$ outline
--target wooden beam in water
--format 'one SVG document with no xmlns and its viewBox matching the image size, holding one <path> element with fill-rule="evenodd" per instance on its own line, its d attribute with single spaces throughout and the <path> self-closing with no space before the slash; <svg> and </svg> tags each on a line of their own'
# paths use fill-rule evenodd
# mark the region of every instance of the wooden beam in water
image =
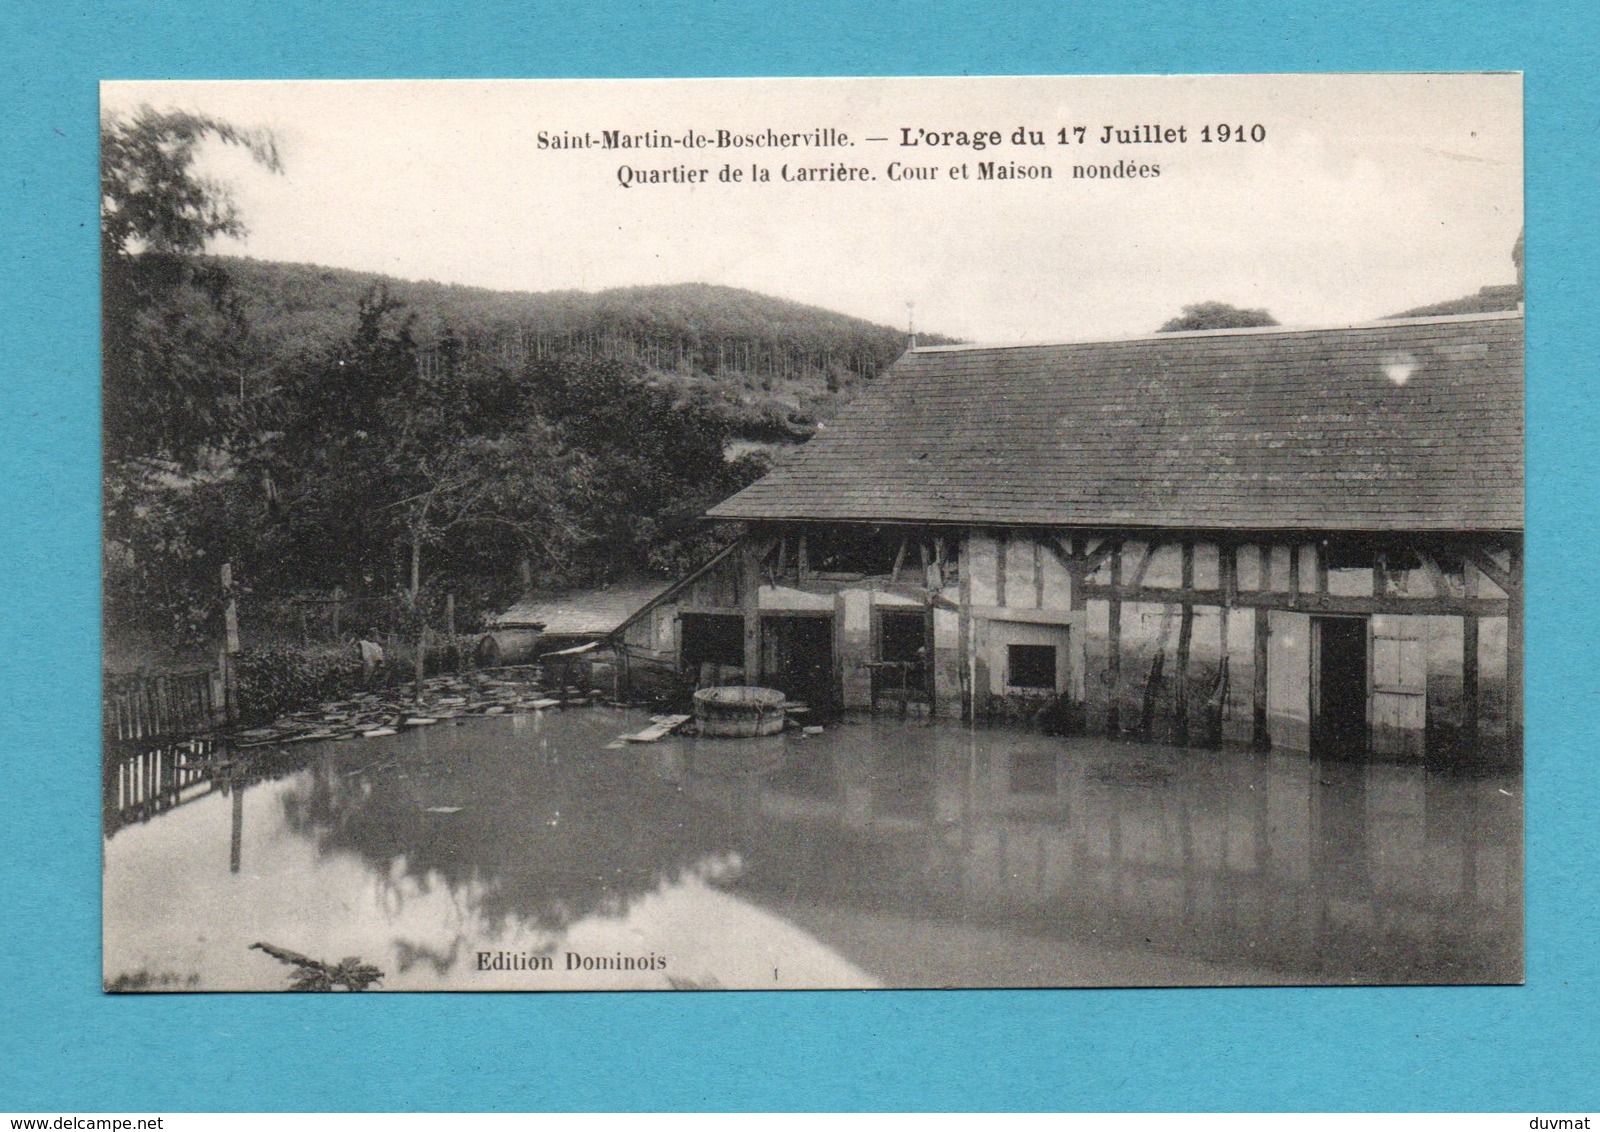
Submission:
<svg viewBox="0 0 1600 1132">
<path fill-rule="evenodd" d="M 761 566 L 765 555 L 763 546 L 748 542 L 741 549 L 740 601 L 743 618 L 743 652 L 746 685 L 759 684 L 760 639 L 759 598 Z"/>
<path fill-rule="evenodd" d="M 1270 618 L 1269 607 L 1264 604 L 1254 607 L 1253 612 L 1252 723 L 1252 743 L 1257 749 L 1264 750 L 1270 747 L 1270 733 L 1268 727 L 1268 679 Z M 1270 567 L 1270 549 L 1260 545 L 1257 549 L 1260 590 L 1249 596 L 1266 601 L 1273 600 Z M 1236 593 L 1236 599 L 1243 605 L 1245 595 Z"/>
<path fill-rule="evenodd" d="M 1523 574 L 1522 552 L 1520 548 L 1512 550 L 1506 579 L 1512 588 L 1507 610 L 1506 681 L 1506 734 L 1507 756 L 1514 759 L 1520 758 L 1523 723 L 1524 613 L 1522 596 Z"/>
<path fill-rule="evenodd" d="M 1185 601 L 1181 606 L 1179 637 L 1177 647 L 1175 681 L 1176 685 L 1175 720 L 1176 742 L 1181 745 L 1188 741 L 1188 698 L 1187 679 L 1193 628 L 1194 605 Z M 1191 592 L 1194 587 L 1194 544 L 1188 540 L 1182 543 L 1182 589 Z"/>
<path fill-rule="evenodd" d="M 1120 731 L 1121 647 L 1121 601 L 1113 595 L 1109 600 L 1108 617 L 1108 641 L 1107 670 L 1110 693 L 1110 700 L 1107 713 L 1107 732 L 1115 737 Z M 1115 591 L 1121 588 L 1121 544 L 1117 543 L 1110 551 L 1111 571 L 1111 584 L 1108 589 Z M 1076 588 L 1086 591 L 1089 587 L 1085 584 Z"/>
<path fill-rule="evenodd" d="M 959 681 L 963 689 L 962 718 L 970 721 L 976 717 L 976 697 L 971 635 L 972 628 L 971 609 L 971 564 L 968 549 L 971 544 L 972 531 L 968 531 L 965 537 L 959 540 L 957 547 L 958 561 L 958 601 Z"/>
<path fill-rule="evenodd" d="M 1478 742 L 1481 713 L 1480 704 L 1479 641 L 1479 617 L 1468 615 L 1463 618 L 1462 687 L 1462 738 L 1469 751 L 1475 749 Z M 1469 569 L 1466 573 L 1466 596 L 1473 597 L 1477 594 L 1476 578 Z"/>
</svg>

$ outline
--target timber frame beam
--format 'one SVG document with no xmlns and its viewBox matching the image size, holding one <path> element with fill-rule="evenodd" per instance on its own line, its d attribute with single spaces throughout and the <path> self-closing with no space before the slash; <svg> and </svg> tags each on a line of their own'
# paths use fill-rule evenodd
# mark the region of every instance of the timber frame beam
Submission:
<svg viewBox="0 0 1600 1132">
<path fill-rule="evenodd" d="M 1080 587 L 1085 598 L 1165 604 L 1178 603 L 1213 606 L 1232 605 L 1236 607 L 1337 614 L 1361 614 L 1506 616 L 1509 603 L 1506 599 L 1460 597 L 1344 596 L 1325 594 L 1241 591 L 1233 594 L 1221 589 L 1207 590 L 1085 583 Z"/>
</svg>

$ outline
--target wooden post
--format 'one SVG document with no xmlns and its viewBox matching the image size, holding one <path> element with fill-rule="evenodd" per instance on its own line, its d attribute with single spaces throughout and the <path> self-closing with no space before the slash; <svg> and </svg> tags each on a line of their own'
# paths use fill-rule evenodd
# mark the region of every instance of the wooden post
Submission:
<svg viewBox="0 0 1600 1132">
<path fill-rule="evenodd" d="M 522 590 L 525 592 L 532 589 L 533 579 L 531 560 L 525 555 L 519 562 L 519 578 Z"/>
<path fill-rule="evenodd" d="M 232 801 L 229 872 L 235 874 L 240 873 L 242 861 L 242 838 L 244 785 L 237 776 L 231 783 Z"/>
<path fill-rule="evenodd" d="M 1180 630 L 1177 646 L 1175 679 L 1176 685 L 1175 720 L 1175 739 L 1180 746 L 1187 743 L 1189 735 L 1187 675 L 1192 638 L 1194 610 L 1193 604 L 1186 601 L 1181 604 Z M 1181 586 L 1186 591 L 1192 590 L 1194 582 L 1194 542 L 1186 540 L 1181 544 L 1182 563 Z"/>
<path fill-rule="evenodd" d="M 449 638 L 453 641 L 456 635 L 455 601 L 453 593 L 447 593 L 445 605 L 446 631 Z"/>
<path fill-rule="evenodd" d="M 1039 537 L 1035 536 L 1032 543 L 1033 554 L 1032 569 L 1034 584 L 1035 609 L 1043 609 L 1045 605 L 1044 571 L 1042 558 L 1043 550 Z"/>
<path fill-rule="evenodd" d="M 1524 610 L 1524 595 L 1522 551 L 1520 546 L 1511 549 L 1509 574 L 1512 585 L 1508 594 L 1506 664 L 1506 756 L 1520 761 L 1523 726 Z"/>
<path fill-rule="evenodd" d="M 1300 548 L 1298 544 L 1292 544 L 1289 549 L 1289 577 L 1288 588 L 1291 595 L 1290 605 L 1298 605 L 1300 588 Z"/>
<path fill-rule="evenodd" d="M 307 610 L 305 600 L 296 599 L 294 603 L 297 607 L 303 647 L 308 647 L 310 643 Z"/>
<path fill-rule="evenodd" d="M 1253 682 L 1252 695 L 1252 743 L 1259 749 L 1265 749 L 1271 745 L 1267 722 L 1268 690 L 1268 658 L 1269 610 L 1259 606 L 1253 610 L 1254 628 Z M 1260 561 L 1260 587 L 1263 592 L 1271 592 L 1270 560 L 1271 547 L 1264 543 L 1258 550 Z"/>
<path fill-rule="evenodd" d="M 221 585 L 224 601 L 225 649 L 230 654 L 237 654 L 241 649 L 236 597 L 231 567 L 231 563 L 223 563 L 220 570 Z"/>
<path fill-rule="evenodd" d="M 1108 602 L 1108 635 L 1107 674 L 1110 687 L 1110 700 L 1107 713 L 1107 732 L 1116 737 L 1120 732 L 1121 636 L 1121 600 L 1113 596 Z M 1112 550 L 1110 558 L 1111 574 L 1111 586 L 1121 585 L 1121 545 Z"/>
<path fill-rule="evenodd" d="M 219 665 L 222 674 L 223 692 L 223 717 L 226 722 L 234 721 L 237 713 L 237 691 L 232 657 L 241 651 L 239 626 L 231 563 L 224 562 L 221 567 L 220 579 L 224 602 L 224 642 L 219 654 Z"/>
<path fill-rule="evenodd" d="M 745 678 L 746 685 L 757 685 L 760 678 L 760 642 L 759 597 L 761 556 L 755 543 L 748 538 L 741 548 L 740 598 L 744 617 L 743 633 Z"/>
<path fill-rule="evenodd" d="M 805 534 L 801 534 L 798 538 L 797 551 L 797 573 L 798 581 L 803 584 L 810 580 L 810 566 L 809 562 L 807 538 Z"/>
<path fill-rule="evenodd" d="M 971 595 L 971 564 L 968 549 L 971 544 L 972 532 L 969 528 L 959 538 L 956 551 L 958 558 L 958 623 L 960 682 L 963 688 L 962 719 L 970 721 L 976 718 L 975 661 L 972 638 Z"/>
<path fill-rule="evenodd" d="M 1004 531 L 996 532 L 994 541 L 996 546 L 995 561 L 995 583 L 996 605 L 1004 608 L 1007 604 L 1006 587 L 1008 534 Z"/>
<path fill-rule="evenodd" d="M 1462 690 L 1462 740 L 1466 751 L 1475 750 L 1478 741 L 1480 720 L 1479 639 L 1479 617 L 1469 614 L 1463 617 Z M 1463 563 L 1464 593 L 1469 598 L 1477 596 L 1478 591 L 1476 573 L 1471 563 Z"/>
<path fill-rule="evenodd" d="M 341 626 L 342 604 L 344 596 L 344 592 L 340 586 L 335 586 L 333 593 L 332 616 L 332 635 L 335 641 L 339 641 L 341 637 Z"/>
</svg>

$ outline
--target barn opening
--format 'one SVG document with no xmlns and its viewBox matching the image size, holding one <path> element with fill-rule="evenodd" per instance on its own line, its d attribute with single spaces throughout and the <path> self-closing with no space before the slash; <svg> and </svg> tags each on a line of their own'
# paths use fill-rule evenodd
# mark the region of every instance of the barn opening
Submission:
<svg viewBox="0 0 1600 1132">
<path fill-rule="evenodd" d="M 738 615 L 704 614 L 683 614 L 681 618 L 681 651 L 683 670 L 700 687 L 713 686 L 730 682 L 733 672 L 738 672 L 738 682 L 744 682 L 743 618 Z"/>
<path fill-rule="evenodd" d="M 1364 617 L 1313 617 L 1313 753 L 1334 756 L 1358 756 L 1366 753 L 1368 746 L 1368 623 Z"/>
<path fill-rule="evenodd" d="M 769 615 L 761 617 L 761 684 L 783 691 L 790 699 L 805 703 L 815 712 L 830 712 L 834 704 L 833 619 L 831 615 Z"/>
<path fill-rule="evenodd" d="M 927 640 L 929 632 L 928 616 L 924 610 L 886 610 L 879 612 L 879 633 L 877 662 L 873 667 L 874 701 L 920 702 L 928 700 Z"/>
</svg>

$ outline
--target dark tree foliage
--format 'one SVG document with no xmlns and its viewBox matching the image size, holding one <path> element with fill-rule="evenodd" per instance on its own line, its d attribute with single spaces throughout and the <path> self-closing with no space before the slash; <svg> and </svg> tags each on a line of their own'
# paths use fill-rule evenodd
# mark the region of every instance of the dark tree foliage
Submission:
<svg viewBox="0 0 1600 1132">
<path fill-rule="evenodd" d="M 1242 309 L 1223 302 L 1208 301 L 1184 306 L 1182 314 L 1163 324 L 1159 329 L 1160 333 L 1188 331 L 1276 326 L 1280 323 L 1265 309 Z"/>
<path fill-rule="evenodd" d="M 216 570 L 243 542 L 238 521 L 250 512 L 229 467 L 227 449 L 244 423 L 244 391 L 261 364 L 227 271 L 202 253 L 212 236 L 243 234 L 243 224 L 227 188 L 195 173 L 198 146 L 208 138 L 245 148 L 269 171 L 282 169 L 273 137 L 205 116 L 142 108 L 130 117 L 107 115 L 101 123 L 101 230 L 104 469 L 103 480 L 105 607 L 108 623 L 154 629 L 174 642 L 199 637 L 215 614 Z"/>
<path fill-rule="evenodd" d="M 278 559 L 301 585 L 330 586 L 355 579 L 419 594 L 427 574 L 460 572 L 469 563 L 506 569 L 520 557 L 555 566 L 583 536 L 587 478 L 582 455 L 531 408 L 504 375 L 452 364 L 422 368 L 411 315 L 380 284 L 360 302 L 356 326 L 346 342 L 294 368 L 280 391 L 276 443 L 260 460 L 276 496 L 272 534 L 282 544 Z"/>
<path fill-rule="evenodd" d="M 697 520 L 708 506 L 742 488 L 766 471 L 766 461 L 755 456 L 729 462 L 724 454 L 735 433 L 735 419 L 716 395 L 651 381 L 639 366 L 580 358 L 532 364 L 523 376 L 536 406 L 589 456 L 590 492 L 595 504 L 590 535 L 576 563 L 583 580 L 598 581 L 626 571 L 647 568 L 677 570 L 710 547 Z"/>
<path fill-rule="evenodd" d="M 513 326 L 486 335 L 478 308 L 499 298 L 472 291 L 458 313 L 475 321 L 459 330 L 438 306 L 419 311 L 379 280 L 346 306 L 313 305 L 317 334 L 257 337 L 247 313 L 261 308 L 260 277 L 241 292 L 235 274 L 253 265 L 205 256 L 209 239 L 243 234 L 243 222 L 227 188 L 196 173 L 198 149 L 207 140 L 243 147 L 269 171 L 282 168 L 272 136 L 199 115 L 146 109 L 102 122 L 102 249 L 104 290 L 105 604 L 108 626 L 151 629 L 170 642 L 216 640 L 220 565 L 229 561 L 242 595 L 267 598 L 340 587 L 365 608 L 386 608 L 391 627 L 411 637 L 438 613 L 443 591 L 457 595 L 458 624 L 508 599 L 526 570 L 539 585 L 587 584 L 637 571 L 682 572 L 714 552 L 731 535 L 698 521 L 706 507 L 745 486 L 768 468 L 760 452 L 728 460 L 731 440 L 790 443 L 809 435 L 812 419 L 782 398 L 757 396 L 730 382 L 652 369 L 640 346 L 694 360 L 672 343 L 696 341 L 731 365 L 765 365 L 769 375 L 814 364 L 794 359 L 854 357 L 873 373 L 890 347 L 839 316 L 725 289 L 662 289 L 586 299 L 568 329 L 532 335 Z M 698 328 L 706 311 L 720 312 L 711 330 Z"/>
<path fill-rule="evenodd" d="M 198 146 L 208 138 L 247 149 L 265 169 L 282 171 L 275 141 L 270 133 L 242 129 L 211 117 L 178 111 L 157 112 L 146 105 L 129 118 L 109 114 L 101 123 L 101 232 L 103 348 L 103 424 L 107 461 L 154 458 L 187 466 L 226 429 L 229 408 L 238 410 L 249 372 L 259 366 L 240 303 L 222 266 L 202 256 L 209 239 L 243 234 L 245 229 L 228 188 L 195 173 Z"/>
</svg>

